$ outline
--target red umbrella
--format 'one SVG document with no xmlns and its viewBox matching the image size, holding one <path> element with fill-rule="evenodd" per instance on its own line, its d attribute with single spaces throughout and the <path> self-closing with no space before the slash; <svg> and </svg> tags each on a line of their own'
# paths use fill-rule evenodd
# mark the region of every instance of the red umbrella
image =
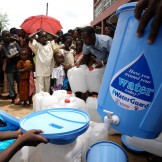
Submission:
<svg viewBox="0 0 162 162">
<path fill-rule="evenodd" d="M 62 27 L 60 23 L 61 22 L 56 19 L 52 17 L 43 15 L 38 15 L 36 16 L 32 16 L 24 20 L 24 21 L 21 25 L 20 27 L 27 33 L 31 34 L 36 32 L 40 29 L 42 29 L 52 34 L 56 34 L 56 32 L 60 30 L 61 28 L 62 30 Z"/>
</svg>

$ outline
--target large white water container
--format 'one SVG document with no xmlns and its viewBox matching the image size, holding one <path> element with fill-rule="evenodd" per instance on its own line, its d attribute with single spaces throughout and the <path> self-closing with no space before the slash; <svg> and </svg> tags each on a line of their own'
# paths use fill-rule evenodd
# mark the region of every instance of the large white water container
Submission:
<svg viewBox="0 0 162 162">
<path fill-rule="evenodd" d="M 67 74 L 69 81 L 72 92 L 80 92 L 84 93 L 87 92 L 88 89 L 87 88 L 86 80 L 84 79 L 86 79 L 85 74 L 85 70 L 89 69 L 88 68 L 86 65 L 82 65 L 80 66 L 77 68 L 78 67 L 74 67 L 68 70 Z"/>
<path fill-rule="evenodd" d="M 89 114 L 90 116 L 90 120 L 92 120 L 92 121 L 101 123 L 102 121 L 100 116 L 97 111 L 97 104 L 98 106 L 97 99 L 97 95 L 92 95 L 94 96 L 89 96 L 86 101 L 86 110 Z"/>
<path fill-rule="evenodd" d="M 28 150 L 29 147 L 27 146 L 25 146 L 17 152 L 10 160 L 9 162 L 28 162 L 29 154 L 29 150 L 28 152 L 29 148 Z"/>
<path fill-rule="evenodd" d="M 135 147 L 136 147 L 143 150 L 144 151 L 154 154 L 158 156 L 162 157 L 162 132 L 157 138 L 153 139 L 146 139 L 135 137 L 126 136 L 126 140 L 127 144 L 132 146 Z"/>
<path fill-rule="evenodd" d="M 55 108 L 57 104 L 58 105 L 59 104 L 59 100 L 56 96 L 50 95 L 48 96 L 42 97 L 42 102 L 41 100 L 42 103 L 41 110 L 44 110 L 50 108 Z"/>
<path fill-rule="evenodd" d="M 86 162 L 86 153 L 90 146 L 95 143 L 99 141 L 106 140 L 108 139 L 108 131 L 106 130 L 105 129 L 104 123 L 98 123 L 91 121 L 90 122 L 88 130 L 85 133 L 78 137 L 80 140 L 83 146 L 82 151 L 82 162 Z"/>
<path fill-rule="evenodd" d="M 54 91 L 54 94 L 53 92 L 52 96 L 56 96 L 57 97 L 59 101 L 66 98 L 75 97 L 75 94 L 70 91 L 62 90 L 56 90 L 58 91 Z"/>
<path fill-rule="evenodd" d="M 38 92 L 40 93 L 36 93 L 33 98 L 33 109 L 34 111 L 38 111 L 42 109 L 42 99 L 45 97 L 47 97 L 51 95 L 47 92 Z"/>
<path fill-rule="evenodd" d="M 97 92 L 98 94 L 102 80 L 103 75 L 104 73 L 105 67 L 99 68 L 95 68 L 92 66 L 93 67 L 88 67 L 90 68 L 85 71 L 86 78 L 85 76 L 86 80 L 86 81 L 89 92 Z"/>
<path fill-rule="evenodd" d="M 85 105 L 86 107 L 85 102 L 85 101 L 79 98 L 75 97 L 71 97 L 69 98 L 63 99 L 59 102 L 58 107 L 69 108 L 77 108 L 83 110 L 85 110 Z"/>
<path fill-rule="evenodd" d="M 82 148 L 82 144 L 80 140 L 78 139 L 72 143 L 64 145 L 58 145 L 49 143 L 47 144 L 41 144 L 36 147 L 37 148 L 29 147 L 29 157 L 28 162 L 81 162 Z"/>
</svg>

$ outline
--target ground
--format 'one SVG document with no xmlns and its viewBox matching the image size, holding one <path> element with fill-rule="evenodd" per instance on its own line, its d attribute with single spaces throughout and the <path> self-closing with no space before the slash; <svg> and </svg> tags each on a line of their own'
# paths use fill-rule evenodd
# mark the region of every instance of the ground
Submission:
<svg viewBox="0 0 162 162">
<path fill-rule="evenodd" d="M 26 108 L 20 105 L 15 105 L 11 104 L 11 100 L 1 100 L 0 98 L 0 109 L 6 111 L 8 113 L 17 117 L 21 117 L 20 118 L 26 115 L 27 114 L 32 112 L 32 107 Z"/>
</svg>

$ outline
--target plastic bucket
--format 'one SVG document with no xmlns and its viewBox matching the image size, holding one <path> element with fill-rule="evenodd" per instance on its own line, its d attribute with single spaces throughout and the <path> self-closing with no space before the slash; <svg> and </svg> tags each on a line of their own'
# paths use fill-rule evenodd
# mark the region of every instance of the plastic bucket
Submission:
<svg viewBox="0 0 162 162">
<path fill-rule="evenodd" d="M 134 16 L 134 10 L 136 3 L 129 3 L 120 7 L 117 11 L 118 21 L 109 57 L 108 61 L 103 78 L 98 98 L 98 106 L 97 110 L 100 114 L 103 119 L 106 114 L 102 111 L 105 109 L 111 111 L 120 118 L 120 124 L 111 126 L 120 132 L 121 132 L 130 136 L 135 136 L 145 138 L 156 138 L 160 134 L 162 130 L 162 125 L 159 123 L 162 123 L 162 101 L 161 103 L 162 95 L 162 62 L 161 64 L 162 56 L 162 27 L 160 30 L 156 40 L 152 45 L 147 44 L 147 40 L 151 26 L 151 21 L 147 26 L 143 35 L 141 38 L 137 38 L 136 34 L 137 28 L 139 23 Z"/>
<path fill-rule="evenodd" d="M 128 158 L 126 152 L 117 144 L 113 142 L 107 141 L 102 141 L 100 142 L 93 144 L 95 145 L 90 146 L 90 147 L 86 155 L 87 162 L 128 162 Z"/>
</svg>

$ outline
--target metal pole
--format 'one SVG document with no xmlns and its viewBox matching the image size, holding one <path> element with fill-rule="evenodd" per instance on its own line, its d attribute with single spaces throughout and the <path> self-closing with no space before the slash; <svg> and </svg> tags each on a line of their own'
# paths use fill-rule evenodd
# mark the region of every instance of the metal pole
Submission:
<svg viewBox="0 0 162 162">
<path fill-rule="evenodd" d="M 48 14 L 48 3 L 46 3 L 46 17 Z"/>
</svg>

